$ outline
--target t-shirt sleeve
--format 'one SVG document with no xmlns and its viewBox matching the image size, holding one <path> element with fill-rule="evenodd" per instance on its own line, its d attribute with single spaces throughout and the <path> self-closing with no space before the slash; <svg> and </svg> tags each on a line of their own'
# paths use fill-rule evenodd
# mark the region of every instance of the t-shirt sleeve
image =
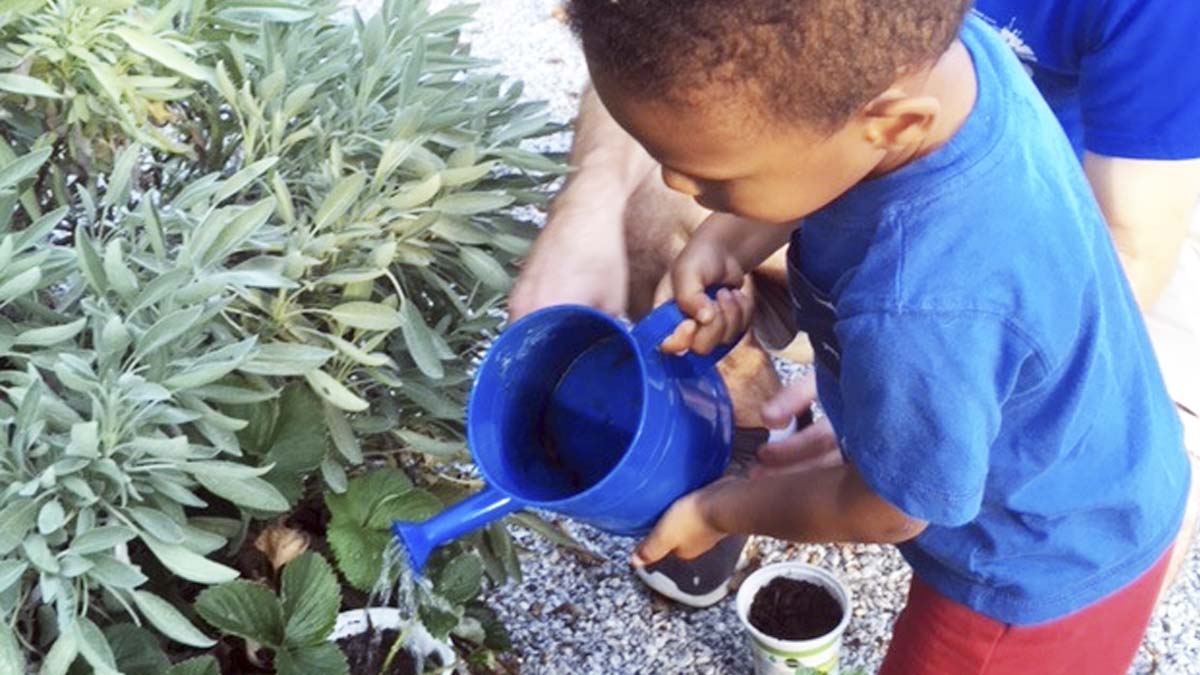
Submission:
<svg viewBox="0 0 1200 675">
<path fill-rule="evenodd" d="M 1087 5 L 1092 15 L 1080 67 L 1080 97 L 1085 146 L 1089 151 L 1108 156 L 1141 159 L 1179 160 L 1200 157 L 1200 69 L 1194 56 L 1200 32 L 1200 0 L 1098 0 Z"/>
<path fill-rule="evenodd" d="M 909 516 L 941 526 L 958 526 L 973 520 L 980 510 L 989 471 L 989 454 L 1000 428 L 1002 408 L 1011 395 L 1035 350 L 998 316 L 901 312 L 858 315 L 838 322 L 836 329 L 841 351 L 842 428 L 838 430 L 844 453 L 876 494 Z"/>
</svg>

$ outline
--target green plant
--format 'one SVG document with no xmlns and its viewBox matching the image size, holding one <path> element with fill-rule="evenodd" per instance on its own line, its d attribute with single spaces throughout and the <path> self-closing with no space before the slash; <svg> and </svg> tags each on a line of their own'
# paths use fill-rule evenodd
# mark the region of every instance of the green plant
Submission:
<svg viewBox="0 0 1200 675">
<path fill-rule="evenodd" d="M 96 672 L 126 671 L 119 659 L 127 642 L 158 639 L 127 620 L 194 649 L 214 643 L 189 619 L 183 595 L 239 575 L 225 556 L 238 547 L 252 519 L 285 511 L 310 490 L 345 491 L 348 467 L 388 457 L 447 500 L 460 490 L 444 463 L 462 457 L 461 415 L 472 361 L 496 327 L 512 261 L 527 247 L 527 231 L 508 208 L 540 201 L 539 188 L 560 172 L 557 163 L 518 147 L 524 138 L 551 130 L 535 105 L 520 103 L 520 89 L 482 71 L 457 38 L 470 13 L 458 7 L 432 15 L 421 0 L 390 0 L 372 20 L 337 23 L 328 2 L 296 4 L 267 0 L 176 0 L 160 3 L 0 0 L 0 269 L 0 486 L 0 650 L 39 661 L 48 675 L 87 663 Z M 508 535 L 497 527 L 477 544 L 486 568 L 496 549 L 515 567 Z M 460 605 L 441 618 L 475 630 Z M 160 570 L 192 584 L 153 583 Z"/>
<path fill-rule="evenodd" d="M 307 552 L 287 564 L 282 571 L 278 594 L 258 583 L 239 580 L 208 588 L 200 594 L 195 603 L 196 610 L 204 620 L 224 633 L 238 636 L 262 646 L 271 652 L 275 670 L 280 675 L 345 675 L 349 670 L 344 656 L 328 639 L 334 627 L 341 601 L 341 593 L 333 571 L 325 560 L 315 553 Z"/>
<path fill-rule="evenodd" d="M 437 513 L 443 508 L 438 499 L 425 490 L 415 487 L 404 472 L 390 467 L 375 470 L 350 481 L 344 494 L 326 494 L 325 501 L 331 516 L 327 536 L 339 570 L 351 586 L 368 593 L 375 590 L 383 576 L 385 555 L 392 543 L 391 525 L 395 520 L 421 521 Z"/>
</svg>

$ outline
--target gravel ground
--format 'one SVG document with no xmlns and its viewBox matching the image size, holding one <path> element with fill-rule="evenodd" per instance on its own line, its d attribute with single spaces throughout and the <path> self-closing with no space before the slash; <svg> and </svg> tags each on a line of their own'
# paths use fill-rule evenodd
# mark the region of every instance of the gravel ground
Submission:
<svg viewBox="0 0 1200 675">
<path fill-rule="evenodd" d="M 630 572 L 627 562 L 634 542 L 566 521 L 560 522 L 573 536 L 599 556 L 597 562 L 557 548 L 532 535 L 519 533 L 519 541 L 528 551 L 523 560 L 526 577 L 522 583 L 495 590 L 488 599 L 502 615 L 511 632 L 524 672 L 530 675 L 748 673 L 752 664 L 731 598 L 706 611 L 676 608 L 650 594 Z M 583 60 L 570 34 L 553 13 L 559 0 L 483 0 L 471 37 L 476 54 L 495 60 L 500 71 L 525 81 L 527 97 L 548 101 L 553 119 L 566 122 L 572 119 L 586 75 Z M 756 563 L 798 559 L 832 570 L 849 586 L 855 602 L 854 616 L 845 637 L 844 664 L 873 672 L 883 657 L 894 616 L 902 605 L 909 578 L 907 567 L 892 548 L 876 546 L 798 546 L 765 539 L 753 541 L 751 551 Z M 1183 577 L 1159 609 L 1131 672 L 1140 675 L 1200 675 L 1200 549 L 1193 550 Z M 558 137 L 543 145 L 545 149 L 565 150 L 570 138 Z M 377 5 L 377 0 L 362 0 L 364 12 Z"/>
</svg>

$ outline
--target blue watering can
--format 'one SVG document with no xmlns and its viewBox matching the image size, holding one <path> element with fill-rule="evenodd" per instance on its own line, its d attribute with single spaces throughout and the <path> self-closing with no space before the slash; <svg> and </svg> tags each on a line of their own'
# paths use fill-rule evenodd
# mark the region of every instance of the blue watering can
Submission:
<svg viewBox="0 0 1200 675">
<path fill-rule="evenodd" d="M 732 347 L 723 346 L 709 355 L 669 355 L 658 348 L 685 317 L 673 302 L 661 306 L 630 330 L 618 320 L 590 308 L 570 305 L 550 307 L 524 317 L 500 334 L 479 367 L 467 407 L 467 441 L 487 487 L 423 523 L 395 522 L 392 530 L 406 548 L 412 568 L 420 573 L 433 549 L 521 508 L 530 507 L 556 512 L 615 534 L 643 536 L 676 499 L 721 477 L 731 456 L 732 414 L 728 393 L 714 366 Z"/>
</svg>

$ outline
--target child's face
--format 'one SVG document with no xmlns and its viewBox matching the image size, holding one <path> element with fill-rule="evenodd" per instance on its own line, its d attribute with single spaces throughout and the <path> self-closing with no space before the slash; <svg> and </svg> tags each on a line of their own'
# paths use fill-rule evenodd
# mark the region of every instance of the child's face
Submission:
<svg viewBox="0 0 1200 675">
<path fill-rule="evenodd" d="M 722 103 L 686 105 L 644 100 L 623 90 L 619 83 L 593 72 L 594 85 L 610 114 L 661 164 L 664 182 L 672 189 L 688 195 L 707 208 L 765 222 L 787 223 L 811 214 L 837 198 L 871 173 L 887 154 L 868 140 L 864 125 L 854 119 L 832 134 L 822 134 L 802 126 L 769 123 L 753 108 L 726 97 L 711 98 Z"/>
</svg>

